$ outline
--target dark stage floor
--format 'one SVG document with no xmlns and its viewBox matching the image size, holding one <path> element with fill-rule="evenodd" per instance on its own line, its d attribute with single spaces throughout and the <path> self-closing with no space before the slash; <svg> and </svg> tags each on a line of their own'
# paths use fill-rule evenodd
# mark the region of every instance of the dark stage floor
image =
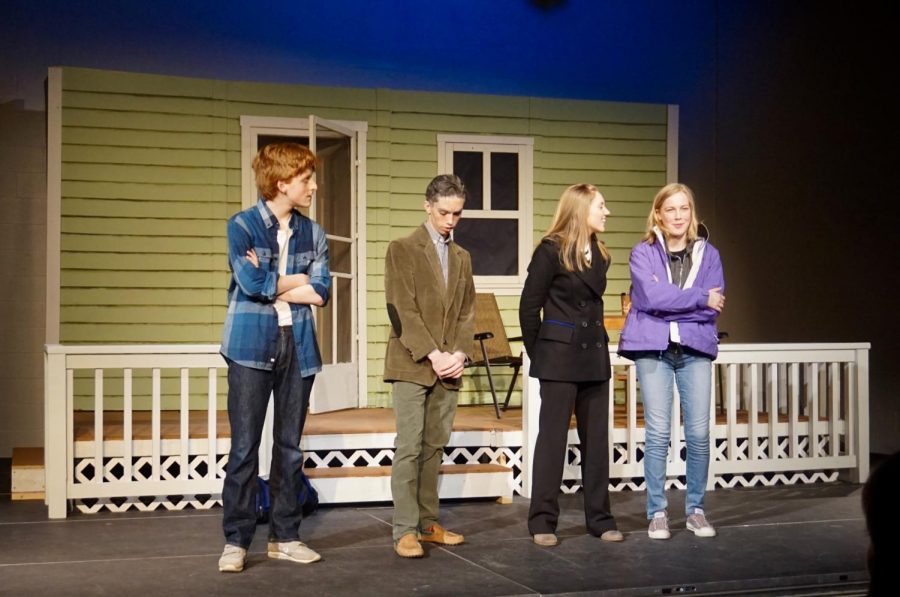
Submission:
<svg viewBox="0 0 900 597">
<path fill-rule="evenodd" d="M 302 538 L 323 555 L 323 561 L 307 566 L 265 558 L 265 529 L 260 527 L 243 574 L 219 574 L 216 565 L 221 549 L 221 510 L 83 515 L 75 514 L 65 521 L 48 521 L 42 502 L 10 502 L 8 493 L 0 497 L 0 595 L 400 595 L 692 595 L 862 595 L 866 589 L 865 555 L 868 542 L 860 505 L 860 485 L 824 484 L 807 486 L 712 491 L 708 495 L 707 509 L 720 534 L 714 539 L 698 539 L 683 528 L 683 516 L 672 517 L 673 538 L 658 542 L 647 538 L 642 492 L 613 493 L 613 506 L 626 542 L 612 545 L 583 534 L 580 495 L 564 496 L 560 546 L 550 549 L 533 546 L 525 526 L 528 501 L 518 497 L 511 505 L 469 501 L 447 504 L 443 511 L 445 525 L 466 535 L 467 543 L 456 548 L 428 547 L 423 560 L 402 560 L 390 549 L 390 507 L 325 507 L 303 524 Z M 670 514 L 682 511 L 684 492 L 670 492 Z"/>
</svg>

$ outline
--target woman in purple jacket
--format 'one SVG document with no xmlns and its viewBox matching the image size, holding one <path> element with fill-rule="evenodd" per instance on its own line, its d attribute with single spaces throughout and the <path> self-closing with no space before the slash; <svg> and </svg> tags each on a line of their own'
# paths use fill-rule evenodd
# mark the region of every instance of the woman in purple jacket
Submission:
<svg viewBox="0 0 900 597">
<path fill-rule="evenodd" d="M 647 498 L 648 534 L 653 540 L 670 538 L 665 492 L 666 464 L 670 438 L 674 381 L 677 385 L 683 414 L 687 454 L 686 528 L 699 537 L 713 537 L 717 533 L 704 514 L 704 499 L 709 467 L 709 434 L 711 365 L 719 350 L 716 320 L 725 304 L 723 271 L 718 251 L 708 241 L 707 229 L 698 221 L 692 191 L 684 184 L 672 183 L 662 188 L 654 199 L 644 239 L 633 249 L 630 257 L 631 305 L 619 343 L 619 354 L 635 361 L 644 408 L 645 428 L 644 464 Z"/>
</svg>

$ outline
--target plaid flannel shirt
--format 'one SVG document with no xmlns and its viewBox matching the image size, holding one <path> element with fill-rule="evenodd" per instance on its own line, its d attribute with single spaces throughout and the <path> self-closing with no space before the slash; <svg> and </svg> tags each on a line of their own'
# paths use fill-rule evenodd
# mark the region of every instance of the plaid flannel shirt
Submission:
<svg viewBox="0 0 900 597">
<path fill-rule="evenodd" d="M 228 259 L 232 274 L 228 292 L 228 307 L 224 327 L 221 354 L 229 360 L 248 367 L 269 370 L 273 369 L 278 332 L 278 318 L 274 306 L 278 276 L 278 221 L 262 198 L 257 204 L 232 216 L 227 223 Z M 315 222 L 295 211 L 290 220 L 291 236 L 288 242 L 286 274 L 307 274 L 314 289 L 327 304 L 330 294 L 331 280 L 327 242 L 324 230 Z M 320 372 L 322 366 L 310 304 L 290 304 L 293 322 L 293 334 L 302 377 Z M 258 268 L 246 259 L 246 252 L 253 247 L 259 259 Z"/>
</svg>

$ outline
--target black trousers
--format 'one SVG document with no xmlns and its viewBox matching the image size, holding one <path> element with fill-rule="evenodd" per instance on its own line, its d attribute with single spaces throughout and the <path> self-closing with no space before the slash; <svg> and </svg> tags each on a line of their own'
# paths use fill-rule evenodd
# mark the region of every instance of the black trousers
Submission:
<svg viewBox="0 0 900 597">
<path fill-rule="evenodd" d="M 541 392 L 540 426 L 533 462 L 532 490 L 528 526 L 531 534 L 555 533 L 559 516 L 559 498 L 570 422 L 573 410 L 576 416 L 580 446 L 585 519 L 587 532 L 598 537 L 605 531 L 617 529 L 616 523 L 611 513 L 608 485 L 609 477 L 608 421 L 609 413 L 609 380 L 586 382 L 565 382 L 540 380 Z"/>
</svg>

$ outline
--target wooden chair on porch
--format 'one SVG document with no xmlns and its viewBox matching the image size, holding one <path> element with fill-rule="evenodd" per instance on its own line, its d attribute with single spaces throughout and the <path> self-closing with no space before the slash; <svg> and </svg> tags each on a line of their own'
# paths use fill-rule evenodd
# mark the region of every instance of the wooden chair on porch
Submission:
<svg viewBox="0 0 900 597">
<path fill-rule="evenodd" d="M 499 403 L 494 378 L 495 367 L 509 367 L 513 369 L 512 377 L 506 393 L 502 410 L 506 410 L 522 364 L 522 355 L 513 355 L 509 341 L 520 341 L 521 337 L 507 338 L 494 293 L 478 293 L 476 296 L 474 345 L 472 351 L 473 358 L 466 367 L 485 367 L 497 418 L 501 418 Z"/>
</svg>

